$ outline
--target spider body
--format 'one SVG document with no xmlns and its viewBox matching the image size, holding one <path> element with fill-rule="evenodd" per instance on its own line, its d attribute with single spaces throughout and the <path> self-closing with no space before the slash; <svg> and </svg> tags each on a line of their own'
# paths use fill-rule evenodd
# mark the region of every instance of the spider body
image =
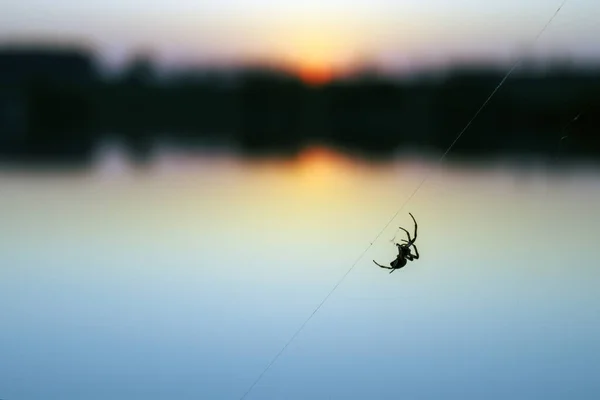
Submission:
<svg viewBox="0 0 600 400">
<path fill-rule="evenodd" d="M 374 260 L 373 261 L 376 265 L 382 268 L 387 269 L 391 269 L 390 274 L 396 270 L 406 266 L 407 262 L 419 259 L 419 255 L 418 250 L 414 243 L 415 243 L 417 236 L 417 230 L 418 226 L 416 221 L 413 215 L 409 213 L 414 222 L 415 228 L 414 236 L 415 237 L 411 238 L 410 233 L 405 229 L 401 227 L 399 229 L 403 230 L 407 234 L 408 240 L 403 240 L 405 243 L 402 244 L 396 243 L 398 250 L 398 254 L 395 260 L 391 261 L 389 267 L 381 265 Z M 413 254 L 411 248 L 414 248 L 416 254 Z"/>
</svg>

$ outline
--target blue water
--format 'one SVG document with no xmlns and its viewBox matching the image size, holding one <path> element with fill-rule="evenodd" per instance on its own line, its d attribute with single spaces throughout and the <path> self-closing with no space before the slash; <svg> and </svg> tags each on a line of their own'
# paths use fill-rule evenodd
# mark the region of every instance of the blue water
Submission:
<svg viewBox="0 0 600 400">
<path fill-rule="evenodd" d="M 597 399 L 600 395 L 600 294 L 600 263 L 597 241 L 600 218 L 600 174 L 582 169 L 562 177 L 550 177 L 541 168 L 527 174 L 504 167 L 462 166 L 413 160 L 372 167 L 318 152 L 292 164 L 273 161 L 252 163 L 228 156 L 162 156 L 146 170 L 135 170 L 117 158 L 108 159 L 89 171 L 53 172 L 6 170 L 0 173 L 0 399 L 238 399 L 366 248 L 366 255 L 251 392 L 247 399 L 566 399 Z M 418 219 L 420 259 L 391 274 L 373 265 L 371 258 L 386 264 L 396 256 L 392 241 L 399 225 L 412 229 L 409 211 Z M 384 226 L 425 177 L 427 181 L 383 233 Z"/>
</svg>

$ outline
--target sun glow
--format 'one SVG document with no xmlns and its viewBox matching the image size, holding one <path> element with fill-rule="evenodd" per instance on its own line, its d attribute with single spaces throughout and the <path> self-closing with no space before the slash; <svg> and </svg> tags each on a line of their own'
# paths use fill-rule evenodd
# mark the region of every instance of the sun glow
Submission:
<svg viewBox="0 0 600 400">
<path fill-rule="evenodd" d="M 278 46 L 278 50 L 285 65 L 305 82 L 310 85 L 320 85 L 330 81 L 343 73 L 345 68 L 353 62 L 356 55 L 353 50 L 360 38 L 354 38 L 355 33 L 349 33 L 339 29 L 326 29 L 322 27 L 308 26 L 289 31 L 289 36 L 279 38 L 281 41 Z"/>
<path fill-rule="evenodd" d="M 301 65 L 297 72 L 302 81 L 309 85 L 313 85 L 313 86 L 325 84 L 332 80 L 334 78 L 334 74 L 333 69 L 329 66 L 325 65 L 311 64 L 307 64 L 305 65 Z"/>
<path fill-rule="evenodd" d="M 292 70 L 307 84 L 312 85 L 318 85 L 327 83 L 335 77 L 335 65 L 337 56 L 333 50 L 329 51 L 325 48 L 320 48 L 315 45 L 313 47 L 306 45 L 297 47 L 298 53 L 288 57 L 287 62 Z"/>
</svg>

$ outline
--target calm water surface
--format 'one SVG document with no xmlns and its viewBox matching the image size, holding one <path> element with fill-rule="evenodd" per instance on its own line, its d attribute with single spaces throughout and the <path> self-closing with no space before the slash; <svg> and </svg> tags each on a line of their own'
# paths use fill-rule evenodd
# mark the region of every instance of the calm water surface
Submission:
<svg viewBox="0 0 600 400">
<path fill-rule="evenodd" d="M 600 217 L 600 173 L 582 169 L 554 179 L 539 168 L 526 174 L 503 166 L 479 168 L 414 160 L 370 166 L 322 151 L 310 151 L 295 162 L 270 161 L 250 162 L 234 157 L 212 155 L 188 157 L 166 153 L 144 170 L 131 169 L 117 157 L 109 157 L 89 171 L 44 172 L 8 170 L 0 171 L 0 399 L 238 399 L 365 249 L 367 254 L 250 394 L 247 399 L 566 399 L 598 399 L 600 395 L 600 258 L 598 252 Z M 372 258 L 387 265 L 395 256 L 392 241 L 399 225 L 412 229 L 409 211 L 418 219 L 421 259 L 392 274 L 373 265 Z M 427 181 L 371 247 L 372 241 L 426 176 Z"/>
</svg>

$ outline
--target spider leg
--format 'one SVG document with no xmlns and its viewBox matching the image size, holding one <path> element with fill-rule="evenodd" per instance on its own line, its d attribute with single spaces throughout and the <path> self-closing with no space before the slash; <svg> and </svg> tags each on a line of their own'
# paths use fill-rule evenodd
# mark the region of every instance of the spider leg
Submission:
<svg viewBox="0 0 600 400">
<path fill-rule="evenodd" d="M 414 237 L 412 240 L 413 242 L 416 241 L 417 237 L 417 233 L 418 225 L 412 213 L 409 213 L 409 214 L 413 220 L 414 224 L 415 224 L 415 228 Z"/>
<path fill-rule="evenodd" d="M 394 268 L 390 267 L 384 266 L 378 263 L 374 260 L 372 261 L 378 266 L 385 269 L 389 269 L 394 270 Z"/>
<path fill-rule="evenodd" d="M 419 259 L 419 253 L 417 248 L 416 245 L 413 244 L 412 246 L 414 247 L 415 251 L 415 255 L 410 254 L 413 258 L 414 259 Z"/>
<path fill-rule="evenodd" d="M 408 239 L 407 243 L 412 243 L 412 240 L 408 231 L 405 229 L 401 227 L 398 228 L 402 230 L 406 233 L 409 240 Z"/>
</svg>

